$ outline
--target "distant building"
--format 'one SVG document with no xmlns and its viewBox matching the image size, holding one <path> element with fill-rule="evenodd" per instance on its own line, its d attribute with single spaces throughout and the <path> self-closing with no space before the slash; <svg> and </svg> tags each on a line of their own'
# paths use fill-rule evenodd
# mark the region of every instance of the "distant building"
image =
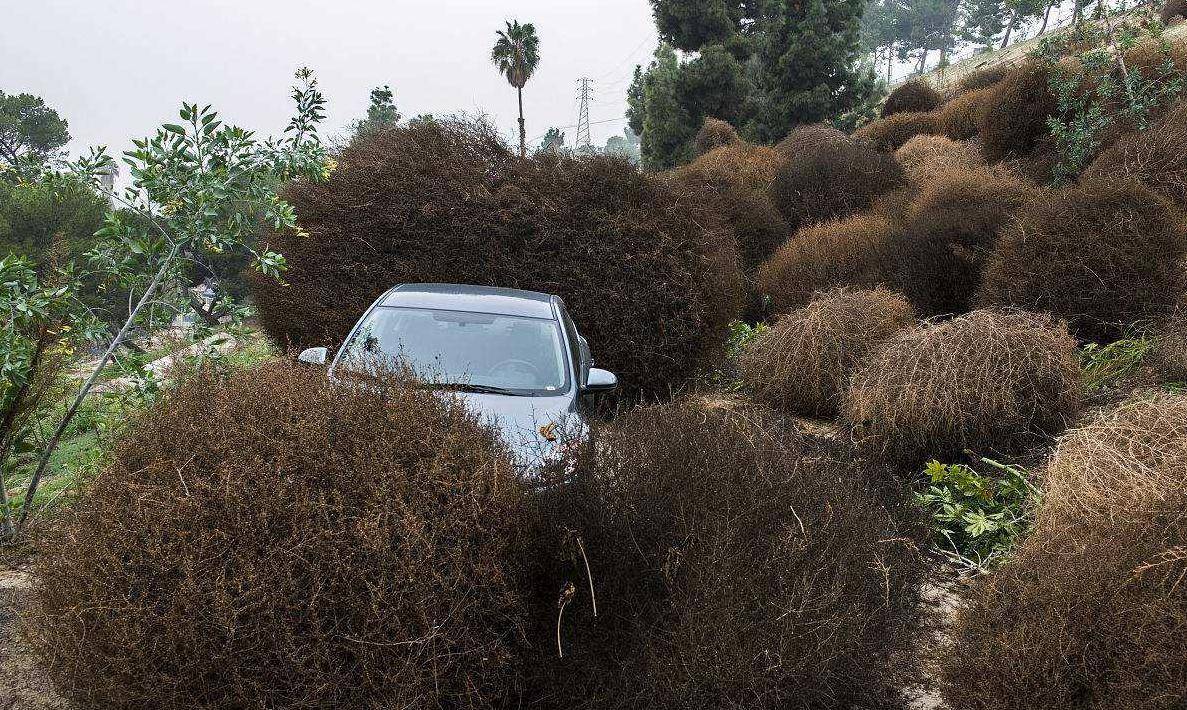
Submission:
<svg viewBox="0 0 1187 710">
<path fill-rule="evenodd" d="M 100 172 L 98 177 L 100 185 L 105 193 L 109 195 L 115 192 L 115 187 L 116 181 L 119 176 L 119 167 L 117 163 L 111 162 L 107 168 Z"/>
</svg>

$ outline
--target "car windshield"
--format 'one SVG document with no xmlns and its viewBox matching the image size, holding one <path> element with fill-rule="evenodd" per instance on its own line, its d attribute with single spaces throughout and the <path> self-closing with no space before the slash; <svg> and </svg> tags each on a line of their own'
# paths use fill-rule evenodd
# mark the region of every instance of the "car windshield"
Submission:
<svg viewBox="0 0 1187 710">
<path fill-rule="evenodd" d="M 463 390 L 529 396 L 556 396 L 568 390 L 568 375 L 560 331 L 556 322 L 548 319 L 456 311 L 394 307 L 377 307 L 370 312 L 346 347 L 340 366 L 349 369 L 361 369 L 363 361 L 391 358 L 410 368 L 415 376 L 430 384 Z"/>
</svg>

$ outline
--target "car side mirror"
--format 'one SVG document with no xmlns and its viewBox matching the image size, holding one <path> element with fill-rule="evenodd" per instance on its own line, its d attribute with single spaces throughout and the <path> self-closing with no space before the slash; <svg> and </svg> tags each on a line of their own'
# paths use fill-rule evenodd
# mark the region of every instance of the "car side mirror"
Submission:
<svg viewBox="0 0 1187 710">
<path fill-rule="evenodd" d="M 328 357 L 328 349 L 325 347 L 316 347 L 306 349 L 299 354 L 298 358 L 298 362 L 305 364 L 323 366 L 326 364 Z"/>
<path fill-rule="evenodd" d="M 606 370 L 598 368 L 590 368 L 587 378 L 587 381 L 583 389 L 584 393 L 595 393 L 608 392 L 613 390 L 618 386 L 618 381 L 615 374 Z"/>
</svg>

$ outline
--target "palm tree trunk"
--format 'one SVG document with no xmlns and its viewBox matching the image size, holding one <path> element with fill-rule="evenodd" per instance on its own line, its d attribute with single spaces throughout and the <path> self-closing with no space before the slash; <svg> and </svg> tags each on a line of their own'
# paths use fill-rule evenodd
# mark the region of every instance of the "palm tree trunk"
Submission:
<svg viewBox="0 0 1187 710">
<path fill-rule="evenodd" d="M 519 117 L 518 121 L 519 125 L 520 143 L 520 151 L 521 157 L 526 157 L 526 136 L 525 123 L 523 111 L 522 87 L 517 87 L 519 111 Z"/>
</svg>

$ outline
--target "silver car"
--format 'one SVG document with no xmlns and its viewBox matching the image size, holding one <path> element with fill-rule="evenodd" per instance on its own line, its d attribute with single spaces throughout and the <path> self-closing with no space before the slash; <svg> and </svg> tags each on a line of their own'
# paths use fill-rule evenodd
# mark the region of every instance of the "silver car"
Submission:
<svg viewBox="0 0 1187 710">
<path fill-rule="evenodd" d="M 397 360 L 432 388 L 455 394 L 499 431 L 513 451 L 520 466 L 528 475 L 559 453 L 559 448 L 585 436 L 583 408 L 588 402 L 588 396 L 613 390 L 617 385 L 615 374 L 595 367 L 588 347 L 559 296 L 524 290 L 448 284 L 402 284 L 383 294 L 360 319 L 330 364 L 329 375 L 335 377 L 371 358 Z M 308 348 L 298 358 L 305 363 L 325 365 L 330 354 L 326 348 Z"/>
</svg>

